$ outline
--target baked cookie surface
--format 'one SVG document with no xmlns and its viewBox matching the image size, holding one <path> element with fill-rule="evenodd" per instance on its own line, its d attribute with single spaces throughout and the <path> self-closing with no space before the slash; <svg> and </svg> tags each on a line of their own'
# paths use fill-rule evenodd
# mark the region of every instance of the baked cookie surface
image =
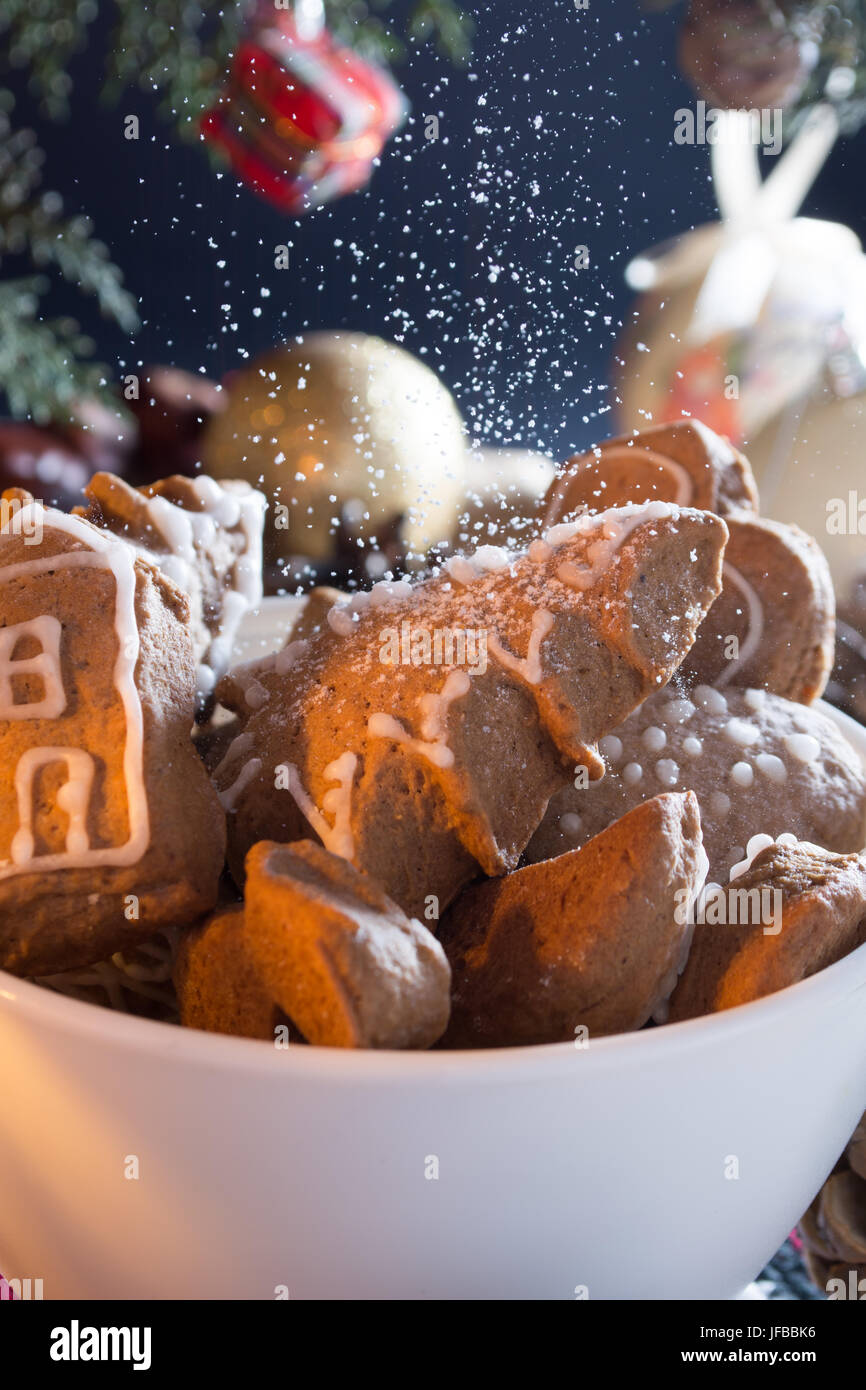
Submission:
<svg viewBox="0 0 866 1390">
<path fill-rule="evenodd" d="M 653 503 L 557 527 L 520 556 L 482 548 L 472 561 L 460 556 L 427 583 L 384 585 L 335 607 L 309 641 L 292 642 L 276 656 L 230 673 L 220 688 L 220 699 L 241 718 L 241 731 L 215 779 L 228 813 L 231 870 L 242 883 L 244 855 L 257 840 L 293 841 L 315 833 L 325 846 L 370 874 L 408 914 L 423 917 L 431 898 L 439 912 L 480 869 L 491 876 L 513 868 L 557 787 L 570 779 L 577 763 L 597 777 L 603 768 L 594 747 L 596 739 L 670 676 L 691 644 L 698 624 L 720 587 L 725 524 L 712 515 Z"/>
<path fill-rule="evenodd" d="M 701 685 L 681 696 L 671 685 L 650 698 L 599 745 L 607 770 L 602 780 L 579 787 L 572 785 L 553 794 L 544 820 L 525 851 L 528 862 L 549 858 L 582 844 L 634 806 L 663 790 L 693 790 L 698 798 L 711 879 L 724 881 L 730 868 L 742 858 L 753 835 L 789 833 L 843 854 L 861 849 L 866 838 L 866 775 L 856 752 L 823 712 L 760 690 L 717 689 Z"/>
<path fill-rule="evenodd" d="M 590 1037 L 640 1028 L 672 992 L 689 943 L 686 911 L 677 918 L 677 907 L 690 901 L 703 884 L 706 868 L 696 796 L 691 792 L 661 794 L 637 807 L 577 850 L 465 889 L 443 920 L 440 934 L 453 970 L 452 1018 L 443 1045 L 455 1047 L 522 1045 L 575 1039 L 575 1029 L 582 1026 Z"/>
<path fill-rule="evenodd" d="M 736 510 L 758 512 L 758 490 L 748 460 L 726 440 L 695 419 L 649 426 L 633 435 L 610 438 L 584 454 L 571 458 L 561 467 L 546 496 L 545 518 L 547 526 L 565 520 L 585 507 L 592 512 L 629 503 L 660 500 L 703 509 L 725 516 Z"/>
</svg>

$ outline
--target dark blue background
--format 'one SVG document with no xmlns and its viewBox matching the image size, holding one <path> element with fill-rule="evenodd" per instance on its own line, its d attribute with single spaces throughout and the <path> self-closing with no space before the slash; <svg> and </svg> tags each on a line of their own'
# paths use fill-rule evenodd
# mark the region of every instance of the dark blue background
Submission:
<svg viewBox="0 0 866 1390">
<path fill-rule="evenodd" d="M 632 0 L 590 0 L 588 10 L 576 11 L 572 0 L 498 0 L 474 11 L 478 25 L 472 63 L 460 72 L 428 49 L 416 51 L 396 72 L 412 103 L 412 120 L 387 150 L 370 189 L 298 221 L 286 219 L 227 175 L 218 178 L 203 148 L 180 145 L 144 95 L 130 91 L 114 109 L 99 101 L 100 56 L 97 43 L 75 62 L 74 116 L 66 127 L 38 122 L 48 159 L 45 184 L 64 193 L 68 209 L 89 211 L 140 301 L 144 327 L 131 343 L 73 295 L 61 289 L 51 305 L 79 313 L 118 375 L 147 362 L 169 362 L 220 377 L 272 343 L 307 327 L 360 329 L 397 339 L 433 365 L 456 395 L 471 430 L 493 441 L 546 447 L 559 456 L 610 431 L 610 358 L 630 301 L 622 271 L 634 252 L 715 216 L 706 148 L 673 145 L 674 110 L 695 98 L 677 70 L 675 38 L 681 10 L 645 15 Z M 838 146 L 809 199 L 808 210 L 866 231 L 861 165 L 863 134 Z M 123 116 L 134 111 L 142 120 L 138 143 L 123 139 Z M 292 269 L 274 270 L 274 246 L 290 243 Z M 425 142 L 423 117 L 440 115 L 440 141 Z M 583 242 L 590 247 L 591 269 L 573 269 L 574 249 Z"/>
</svg>

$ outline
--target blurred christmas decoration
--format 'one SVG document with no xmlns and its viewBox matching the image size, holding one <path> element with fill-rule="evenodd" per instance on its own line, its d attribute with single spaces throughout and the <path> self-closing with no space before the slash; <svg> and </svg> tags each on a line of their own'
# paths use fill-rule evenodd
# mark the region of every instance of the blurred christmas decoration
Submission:
<svg viewBox="0 0 866 1390">
<path fill-rule="evenodd" d="M 821 6 L 796 11 L 790 18 L 774 3 L 763 3 L 759 0 L 691 0 L 680 34 L 679 62 L 700 98 L 722 108 L 789 107 L 800 98 L 819 57 L 819 41 L 824 13 Z"/>
<path fill-rule="evenodd" d="M 210 419 L 201 442 L 202 466 L 219 478 L 241 476 L 265 490 L 271 504 L 266 523 L 265 561 L 291 579 L 319 582 L 336 572 L 344 578 L 348 568 L 360 578 L 375 579 L 397 558 L 420 564 L 431 545 L 451 535 L 465 492 L 466 444 L 461 420 L 451 395 L 432 370 L 399 346 L 364 334 L 322 332 L 304 335 L 272 350 L 226 380 L 227 408 Z M 303 557 L 304 575 L 294 572 L 295 557 Z"/>
<path fill-rule="evenodd" d="M 229 85 L 218 104 L 206 112 L 200 124 L 204 137 L 227 157 L 237 177 L 284 213 L 295 216 L 366 185 L 385 142 L 403 122 L 409 105 L 388 73 L 351 49 L 337 44 L 325 27 L 322 0 L 300 0 L 294 11 L 276 10 L 270 0 L 262 0 L 253 23 L 233 59 Z"/>
<path fill-rule="evenodd" d="M 694 414 L 744 448 L 756 470 L 765 514 L 799 525 L 820 538 L 840 592 L 847 588 L 866 554 L 866 520 L 837 515 L 852 490 L 862 486 L 862 460 L 866 446 L 866 259 L 855 233 L 840 225 L 794 215 L 838 134 L 838 121 L 829 106 L 818 106 L 762 184 L 756 152 L 739 112 L 725 112 L 719 126 L 722 138 L 711 149 L 713 175 L 722 219 L 634 259 L 626 274 L 630 284 L 642 293 L 621 347 L 617 383 L 621 421 L 626 429 Z"/>
<path fill-rule="evenodd" d="M 130 472 L 139 486 L 174 474 L 195 474 L 200 452 L 200 438 L 207 422 L 225 407 L 226 397 L 217 384 L 202 375 L 193 374 L 174 367 L 152 366 L 145 370 L 138 384 L 138 394 L 127 402 L 138 428 L 129 463 Z"/>
<path fill-rule="evenodd" d="M 2 0 L 0 7 L 0 71 L 20 73 L 43 116 L 57 120 L 68 116 L 76 54 L 96 40 L 105 59 L 103 96 L 114 103 L 132 86 L 156 100 L 158 113 L 185 139 L 199 140 L 202 112 L 214 109 L 231 71 L 234 92 L 245 34 L 259 34 L 263 5 L 257 0 L 228 4 L 220 0 L 198 0 L 193 6 L 173 0 L 109 0 Z M 9 117 L 15 105 L 13 93 L 0 80 L 0 273 L 9 254 L 28 258 L 37 273 L 0 282 L 0 317 L 4 330 L 0 351 L 0 388 L 13 415 L 45 422 L 75 418 L 79 401 L 97 396 L 109 403 L 111 369 L 91 360 L 94 347 L 73 318 L 49 320 L 41 314 L 41 301 L 50 283 L 40 269 L 52 266 L 65 280 L 96 298 L 103 313 L 131 334 L 137 325 L 136 305 L 86 217 L 64 217 L 60 195 L 38 191 L 43 157 L 32 129 L 15 129 Z M 277 81 L 285 51 L 266 51 L 270 67 L 257 61 L 266 117 L 245 131 L 240 144 L 254 162 L 237 171 L 244 180 L 289 208 L 288 184 L 308 180 L 307 201 L 320 200 L 364 183 L 373 155 L 373 135 L 386 136 L 396 90 L 386 74 L 379 78 L 383 113 L 373 121 L 367 101 L 358 161 L 332 159 L 312 168 L 321 143 L 329 153 L 351 129 L 345 102 L 313 134 L 304 160 L 299 153 L 307 130 L 301 120 L 291 134 L 278 124 L 287 117 Z M 416 0 L 402 9 L 398 34 L 379 15 L 393 0 L 324 0 L 329 33 L 351 49 L 358 83 L 370 57 L 396 61 L 410 44 L 432 42 L 455 62 L 468 56 L 472 25 L 453 0 Z M 273 0 L 265 6 L 285 44 L 295 11 L 294 0 Z M 322 99 L 322 85 L 314 79 L 310 89 Z"/>
<path fill-rule="evenodd" d="M 796 132 L 799 124 L 817 103 L 831 103 L 843 133 L 852 134 L 866 122 L 866 0 L 689 0 L 681 31 L 679 49 L 680 65 L 699 97 L 722 108 L 784 107 L 786 114 L 786 138 Z M 668 9 L 677 0 L 642 0 L 646 9 Z"/>
<path fill-rule="evenodd" d="M 866 1113 L 838 1164 L 800 1223 L 807 1267 L 816 1285 L 827 1293 L 829 1300 L 866 1300 Z"/>
</svg>

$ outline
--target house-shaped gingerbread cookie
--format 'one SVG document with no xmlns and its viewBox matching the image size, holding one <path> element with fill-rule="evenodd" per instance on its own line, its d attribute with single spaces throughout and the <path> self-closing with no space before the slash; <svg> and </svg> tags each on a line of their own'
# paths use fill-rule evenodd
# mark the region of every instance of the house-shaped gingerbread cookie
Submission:
<svg viewBox="0 0 866 1390">
<path fill-rule="evenodd" d="M 7 500 L 0 529 L 0 967 L 35 976 L 93 962 L 168 925 L 183 925 L 214 906 L 224 853 L 224 817 L 190 740 L 194 701 L 194 667 L 186 597 L 127 544 L 76 517 L 48 509 L 25 496 Z"/>
</svg>

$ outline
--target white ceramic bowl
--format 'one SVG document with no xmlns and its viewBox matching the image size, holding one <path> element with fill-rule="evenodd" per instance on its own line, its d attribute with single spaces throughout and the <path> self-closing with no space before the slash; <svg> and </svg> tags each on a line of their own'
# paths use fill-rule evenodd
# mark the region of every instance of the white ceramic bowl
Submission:
<svg viewBox="0 0 866 1390">
<path fill-rule="evenodd" d="M 699 1020 L 591 1042 L 585 1051 L 568 1044 L 468 1053 L 356 1053 L 296 1046 L 280 1052 L 263 1043 L 209 1035 L 111 1013 L 0 974 L 0 1268 L 7 1278 L 42 1278 L 45 1298 L 274 1298 L 283 1287 L 292 1298 L 572 1299 L 584 1288 L 590 1298 L 730 1298 L 739 1294 L 783 1240 L 827 1175 L 866 1105 L 866 945 L 816 977 L 761 1001 Z M 832 714 L 866 762 L 866 731 L 836 713 Z"/>
</svg>

